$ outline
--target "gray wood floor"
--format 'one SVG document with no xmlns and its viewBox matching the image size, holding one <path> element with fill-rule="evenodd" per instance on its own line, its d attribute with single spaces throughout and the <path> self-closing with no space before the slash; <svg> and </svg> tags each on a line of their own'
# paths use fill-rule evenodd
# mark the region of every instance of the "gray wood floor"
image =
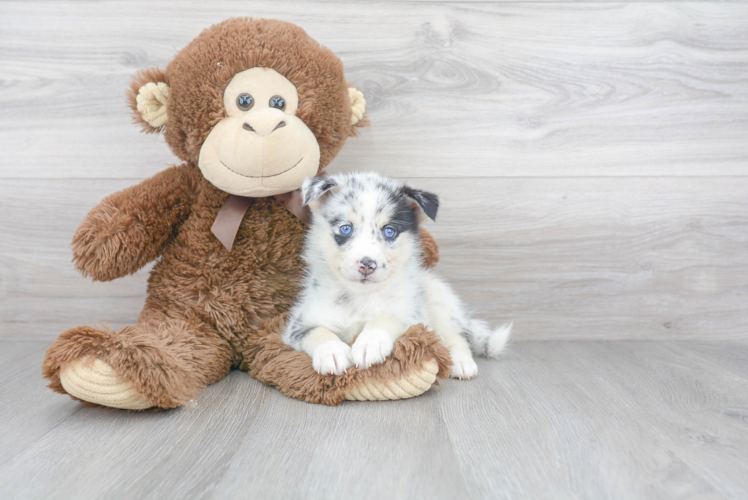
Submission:
<svg viewBox="0 0 748 500">
<path fill-rule="evenodd" d="M 501 361 L 479 360 L 480 376 L 470 382 L 448 381 L 417 399 L 380 403 L 347 403 L 335 408 L 307 404 L 290 399 L 237 371 L 202 394 L 193 406 L 174 411 L 134 413 L 88 407 L 46 389 L 38 372 L 46 342 L 0 340 L 0 499 L 109 498 L 621 498 L 748 498 L 748 342 L 648 341 L 592 342 L 516 342 Z"/>
</svg>

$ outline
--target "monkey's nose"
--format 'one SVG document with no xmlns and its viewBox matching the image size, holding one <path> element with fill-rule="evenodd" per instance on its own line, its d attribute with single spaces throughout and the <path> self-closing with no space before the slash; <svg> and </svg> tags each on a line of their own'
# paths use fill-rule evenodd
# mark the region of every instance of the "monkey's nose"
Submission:
<svg viewBox="0 0 748 500">
<path fill-rule="evenodd" d="M 266 136 L 278 129 L 286 126 L 287 124 L 285 120 L 267 119 L 269 117 L 262 117 L 263 119 L 250 120 L 246 121 L 242 124 L 242 128 L 248 131 L 257 133 L 261 136 Z"/>
<path fill-rule="evenodd" d="M 377 266 L 376 262 L 368 257 L 364 257 L 359 261 L 358 265 L 358 269 L 360 273 L 366 276 L 372 274 L 376 270 Z"/>
</svg>

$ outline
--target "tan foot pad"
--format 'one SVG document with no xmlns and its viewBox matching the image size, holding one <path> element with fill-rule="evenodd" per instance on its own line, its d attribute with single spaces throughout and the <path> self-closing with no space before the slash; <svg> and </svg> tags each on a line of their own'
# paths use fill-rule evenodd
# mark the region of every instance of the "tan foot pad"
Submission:
<svg viewBox="0 0 748 500">
<path fill-rule="evenodd" d="M 347 391 L 344 396 L 346 400 L 369 401 L 391 400 L 411 398 L 420 395 L 429 390 L 436 380 L 436 376 L 439 370 L 438 364 L 433 360 L 424 364 L 421 369 L 412 371 L 405 378 L 385 380 L 369 379 Z"/>
<path fill-rule="evenodd" d="M 141 410 L 154 406 L 134 390 L 133 384 L 118 375 L 110 365 L 98 359 L 91 362 L 90 358 L 77 361 L 61 371 L 59 375 L 62 386 L 70 395 L 85 401 L 104 406 L 115 408 L 133 410 Z"/>
</svg>

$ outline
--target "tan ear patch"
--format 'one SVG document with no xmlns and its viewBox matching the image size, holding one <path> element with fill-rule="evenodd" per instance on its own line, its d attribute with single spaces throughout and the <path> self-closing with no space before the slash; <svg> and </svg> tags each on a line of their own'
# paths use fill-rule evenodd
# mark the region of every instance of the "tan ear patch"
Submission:
<svg viewBox="0 0 748 500">
<path fill-rule="evenodd" d="M 358 123 L 363 117 L 365 113 L 366 109 L 366 102 L 363 93 L 359 90 L 352 87 L 348 89 L 349 96 L 351 103 L 351 112 L 352 110 L 351 124 L 354 125 Z"/>
<path fill-rule="evenodd" d="M 420 225 L 421 224 L 428 220 L 428 217 L 418 204 L 410 199 L 408 199 L 408 207 L 413 210 Z"/>
<path fill-rule="evenodd" d="M 153 83 L 155 82 L 148 82 L 140 88 L 136 97 L 137 109 L 144 121 L 154 128 L 159 128 L 167 125 L 167 109 L 166 105 L 169 94 L 169 86 L 163 82 Z"/>
</svg>

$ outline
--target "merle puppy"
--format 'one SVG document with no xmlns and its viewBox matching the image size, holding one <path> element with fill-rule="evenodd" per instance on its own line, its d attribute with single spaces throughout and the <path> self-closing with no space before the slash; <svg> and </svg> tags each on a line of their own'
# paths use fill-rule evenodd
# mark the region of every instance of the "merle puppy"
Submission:
<svg viewBox="0 0 748 500">
<path fill-rule="evenodd" d="M 315 370 L 323 374 L 342 374 L 353 364 L 364 369 L 383 361 L 392 351 L 394 342 L 411 324 L 424 323 L 434 330 L 448 349 L 454 363 L 451 376 L 462 379 L 474 377 L 479 370 L 471 354 L 495 356 L 501 352 L 510 334 L 511 324 L 491 331 L 484 322 L 470 318 L 458 297 L 446 283 L 422 265 L 419 238 L 419 223 L 427 217 L 435 219 L 439 203 L 437 195 L 413 189 L 393 179 L 367 172 L 306 179 L 302 188 L 303 200 L 312 210 L 312 223 L 307 235 L 303 255 L 307 268 L 302 291 L 292 309 L 283 337 L 287 344 L 310 355 Z"/>
</svg>

